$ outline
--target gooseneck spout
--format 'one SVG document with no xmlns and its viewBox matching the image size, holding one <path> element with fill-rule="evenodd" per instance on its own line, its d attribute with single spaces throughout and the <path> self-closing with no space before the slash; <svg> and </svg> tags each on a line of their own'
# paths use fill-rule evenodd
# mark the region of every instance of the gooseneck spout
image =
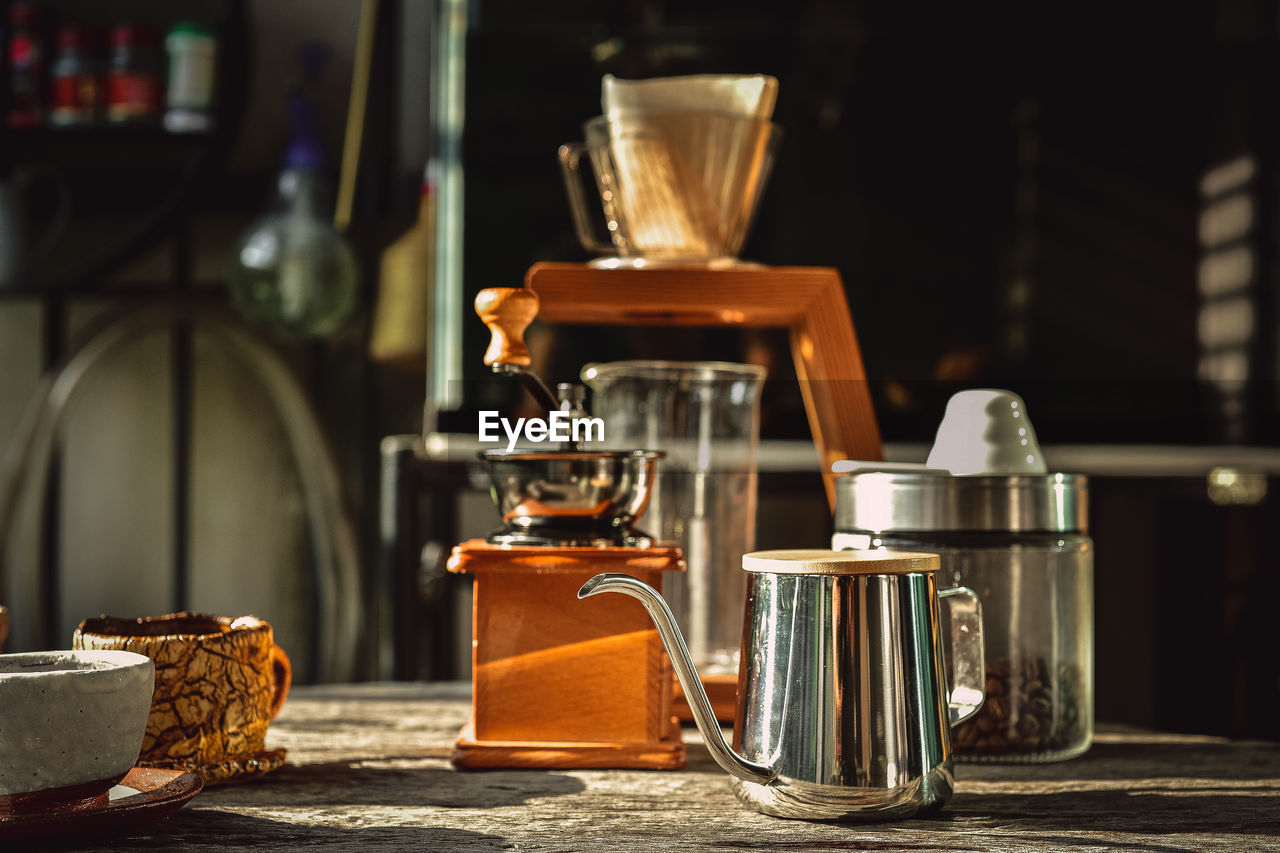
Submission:
<svg viewBox="0 0 1280 853">
<path fill-rule="evenodd" d="M 672 662 L 696 723 L 713 758 L 723 769 L 741 780 L 765 785 L 776 777 L 776 772 L 768 766 L 749 761 L 733 751 L 725 739 L 686 645 L 669 607 L 659 593 L 646 583 L 626 574 L 602 573 L 588 580 L 578 592 L 578 599 L 609 592 L 625 594 L 641 601 L 655 625 Z"/>
</svg>

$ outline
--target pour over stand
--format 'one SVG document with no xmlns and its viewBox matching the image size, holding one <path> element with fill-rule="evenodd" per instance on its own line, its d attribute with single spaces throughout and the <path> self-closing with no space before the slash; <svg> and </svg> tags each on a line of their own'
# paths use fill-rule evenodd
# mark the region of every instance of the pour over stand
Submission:
<svg viewBox="0 0 1280 853">
<path fill-rule="evenodd" d="M 817 267 L 771 267 L 753 264 L 722 266 L 673 265 L 603 268 L 587 264 L 550 262 L 536 264 L 525 273 L 525 288 L 535 291 L 540 302 L 539 316 L 547 323 L 589 325 L 787 328 L 792 355 L 830 507 L 835 506 L 834 462 L 845 459 L 882 460 L 882 445 L 856 333 L 840 276 L 836 269 Z M 736 704 L 737 676 L 701 674 L 701 678 L 717 716 L 723 723 L 733 720 Z M 679 692 L 676 707 L 681 719 L 691 720 L 691 713 Z"/>
<path fill-rule="evenodd" d="M 525 288 L 535 291 L 540 302 L 539 316 L 545 323 L 638 326 L 702 326 L 789 329 L 793 360 L 812 434 L 820 459 L 829 506 L 835 506 L 834 462 L 846 459 L 882 460 L 881 440 L 852 318 L 838 270 L 819 267 L 772 267 L 750 264 L 711 268 L 692 265 L 605 269 L 581 263 L 537 263 L 526 272 Z"/>
</svg>

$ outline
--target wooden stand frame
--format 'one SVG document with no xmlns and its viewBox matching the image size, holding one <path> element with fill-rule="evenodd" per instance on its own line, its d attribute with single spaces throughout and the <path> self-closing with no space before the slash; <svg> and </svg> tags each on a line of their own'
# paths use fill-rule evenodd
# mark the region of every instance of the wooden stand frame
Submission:
<svg viewBox="0 0 1280 853">
<path fill-rule="evenodd" d="M 541 263 L 529 268 L 524 282 L 540 299 L 539 317 L 549 323 L 600 325 L 646 325 L 788 327 L 792 353 L 814 441 L 818 449 L 829 505 L 834 509 L 835 489 L 831 464 L 842 459 L 881 460 L 882 446 L 856 335 L 839 273 L 831 268 L 742 266 L 720 269 L 661 267 L 638 269 L 600 269 L 585 264 Z"/>
<path fill-rule="evenodd" d="M 684 570 L 680 548 L 665 543 L 648 548 L 581 548 L 503 547 L 472 539 L 454 548 L 447 570 L 474 575 L 473 717 L 462 730 L 452 759 L 455 766 L 466 768 L 626 768 L 675 769 L 685 765 L 685 750 L 672 709 L 672 669 L 654 625 L 639 601 L 610 594 L 578 601 L 576 594 L 581 585 L 599 572 L 624 572 L 660 589 L 664 572 Z"/>
</svg>

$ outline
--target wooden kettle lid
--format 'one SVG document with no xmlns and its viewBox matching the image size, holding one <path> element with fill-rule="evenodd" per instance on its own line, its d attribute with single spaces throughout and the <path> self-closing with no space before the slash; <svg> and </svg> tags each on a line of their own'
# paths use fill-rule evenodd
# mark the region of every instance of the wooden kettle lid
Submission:
<svg viewBox="0 0 1280 853">
<path fill-rule="evenodd" d="M 856 550 L 795 549 L 759 551 L 744 554 L 741 565 L 745 571 L 757 573 L 817 575 L 835 575 L 902 574 L 936 572 L 940 567 L 940 557 L 935 554 L 917 552 L 882 550 Z"/>
</svg>

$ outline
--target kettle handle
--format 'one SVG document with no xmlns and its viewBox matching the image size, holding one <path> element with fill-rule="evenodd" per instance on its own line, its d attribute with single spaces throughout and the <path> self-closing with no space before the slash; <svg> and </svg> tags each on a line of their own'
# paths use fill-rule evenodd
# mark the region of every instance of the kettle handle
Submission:
<svg viewBox="0 0 1280 853">
<path fill-rule="evenodd" d="M 985 661 L 981 602 L 976 593 L 968 588 L 958 587 L 938 592 L 939 603 L 946 606 L 949 612 L 951 661 L 949 661 L 948 702 L 950 725 L 954 726 L 976 714 L 985 700 Z"/>
</svg>

